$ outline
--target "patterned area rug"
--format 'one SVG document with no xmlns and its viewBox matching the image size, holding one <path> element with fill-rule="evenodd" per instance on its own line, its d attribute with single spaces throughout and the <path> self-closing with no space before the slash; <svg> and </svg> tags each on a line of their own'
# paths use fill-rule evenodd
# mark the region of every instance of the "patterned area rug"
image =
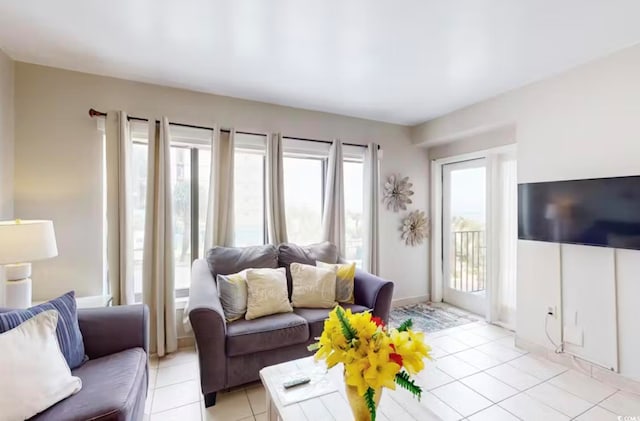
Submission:
<svg viewBox="0 0 640 421">
<path fill-rule="evenodd" d="M 394 327 L 398 326 L 407 319 L 411 317 L 413 324 L 413 329 L 429 333 L 474 322 L 481 320 L 481 318 L 454 307 L 441 305 L 436 305 L 425 303 L 419 303 L 410 305 L 398 307 L 392 309 L 389 317 L 389 324 Z"/>
</svg>

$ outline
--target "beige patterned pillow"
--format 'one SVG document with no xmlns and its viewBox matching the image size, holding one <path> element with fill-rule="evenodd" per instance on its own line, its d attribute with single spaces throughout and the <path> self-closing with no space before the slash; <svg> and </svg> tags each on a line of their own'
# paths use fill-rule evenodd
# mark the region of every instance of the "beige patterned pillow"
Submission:
<svg viewBox="0 0 640 421">
<path fill-rule="evenodd" d="M 315 266 L 298 263 L 291 263 L 290 270 L 292 277 L 292 303 L 294 307 L 325 308 L 334 308 L 337 304 L 335 300 L 336 286 L 336 268 L 320 268 Z"/>
<path fill-rule="evenodd" d="M 260 269 L 248 269 L 246 272 L 246 277 L 248 293 L 247 306 L 247 311 L 245 315 L 245 320 L 250 320 L 264 316 L 279 313 L 292 312 L 293 310 L 288 299 L 287 285 L 285 268 L 269 269 L 264 268 Z"/>
<path fill-rule="evenodd" d="M 321 268 L 335 268 L 336 272 L 336 295 L 335 299 L 340 303 L 354 303 L 354 283 L 356 266 L 355 262 L 343 264 L 333 264 L 317 261 L 316 265 Z"/>
</svg>

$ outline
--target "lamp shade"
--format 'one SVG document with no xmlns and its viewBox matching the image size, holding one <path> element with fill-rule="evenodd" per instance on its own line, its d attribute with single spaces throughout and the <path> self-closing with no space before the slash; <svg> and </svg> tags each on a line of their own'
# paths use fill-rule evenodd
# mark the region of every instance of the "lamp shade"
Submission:
<svg viewBox="0 0 640 421">
<path fill-rule="evenodd" d="M 57 256 L 58 253 L 53 224 L 53 221 L 43 220 L 16 220 L 12 221 L 0 221 L 0 264 L 6 264 L 25 263 Z"/>
</svg>

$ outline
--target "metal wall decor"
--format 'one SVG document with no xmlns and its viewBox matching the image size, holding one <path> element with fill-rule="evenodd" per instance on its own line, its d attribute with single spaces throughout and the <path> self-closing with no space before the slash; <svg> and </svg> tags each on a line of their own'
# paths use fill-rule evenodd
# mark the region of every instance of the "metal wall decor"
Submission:
<svg viewBox="0 0 640 421">
<path fill-rule="evenodd" d="M 423 242 L 428 236 L 429 227 L 428 220 L 423 211 L 416 210 L 409 213 L 402 221 L 402 225 L 400 229 L 402 233 L 401 238 L 405 241 L 405 245 L 414 246 L 424 243 Z"/>
<path fill-rule="evenodd" d="M 401 177 L 395 174 L 388 177 L 384 185 L 383 202 L 386 206 L 388 210 L 392 210 L 396 212 L 407 209 L 407 205 L 412 203 L 411 197 L 414 193 L 411 189 L 413 184 L 409 182 L 409 177 Z"/>
</svg>

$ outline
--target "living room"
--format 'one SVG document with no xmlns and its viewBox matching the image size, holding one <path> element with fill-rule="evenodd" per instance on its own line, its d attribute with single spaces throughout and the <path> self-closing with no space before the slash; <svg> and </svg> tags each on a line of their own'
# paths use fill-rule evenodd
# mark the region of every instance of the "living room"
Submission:
<svg viewBox="0 0 640 421">
<path fill-rule="evenodd" d="M 639 335 L 634 320 L 640 288 L 636 280 L 638 253 L 631 233 L 626 245 L 613 233 L 603 243 L 568 240 L 559 227 L 554 238 L 537 238 L 521 227 L 534 206 L 522 199 L 525 189 L 568 180 L 637 180 L 640 32 L 634 18 L 640 10 L 634 2 L 482 2 L 470 4 L 356 2 L 323 4 L 198 1 L 154 4 L 138 1 L 102 6 L 67 0 L 55 3 L 7 1 L 0 6 L 0 222 L 0 264 L 15 264 L 0 274 L 0 307 L 25 308 L 59 298 L 78 309 L 74 325 L 86 352 L 72 362 L 60 341 L 65 378 L 83 381 L 57 400 L 22 413 L 7 398 L 30 386 L 11 370 L 0 383 L 0 419 L 57 419 L 244 420 L 351 419 L 341 370 L 332 390 L 285 405 L 281 386 L 287 370 L 305 372 L 310 384 L 291 387 L 295 393 L 325 386 L 303 362 L 336 302 L 344 308 L 381 318 L 392 339 L 406 315 L 432 351 L 414 381 L 422 389 L 419 402 L 406 390 L 383 390 L 376 419 L 637 419 L 640 415 Z M 255 316 L 251 289 L 238 292 L 230 275 L 256 270 L 256 278 L 267 268 L 286 280 L 281 309 Z M 324 274 L 321 262 L 333 266 L 332 292 L 346 278 L 347 299 L 333 296 L 319 313 L 319 291 L 296 290 L 301 273 Z M 131 389 L 134 381 L 95 365 L 107 359 L 129 369 L 139 387 L 124 406 L 110 389 Z M 0 314 L 0 341 L 20 343 L 8 335 L 21 327 Z M 560 220 L 570 214 L 542 202 L 540 220 Z M 269 318 L 281 320 L 283 332 L 236 341 L 274 329 Z M 231 321 L 229 303 L 240 302 L 239 320 Z M 28 234 L 38 242 L 26 243 L 23 227 L 40 220 Z M 119 385 L 96 382 L 101 377 L 121 378 Z M 633 213 L 632 201 L 612 204 Z M 300 298 L 305 291 L 313 296 L 313 305 Z M 342 280 L 350 264 L 358 269 Z"/>
</svg>

